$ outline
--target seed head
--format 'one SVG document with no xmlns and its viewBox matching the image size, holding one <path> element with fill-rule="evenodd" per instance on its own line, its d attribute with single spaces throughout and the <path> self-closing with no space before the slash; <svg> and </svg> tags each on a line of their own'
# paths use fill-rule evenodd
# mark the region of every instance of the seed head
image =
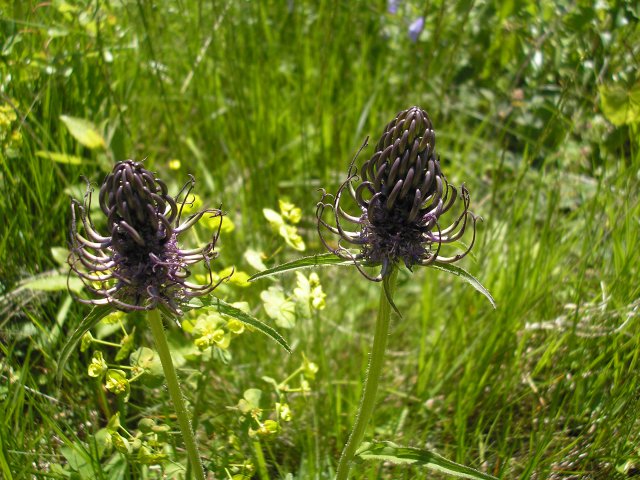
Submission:
<svg viewBox="0 0 640 480">
<path fill-rule="evenodd" d="M 140 163 L 129 160 L 117 163 L 104 180 L 99 193 L 99 205 L 106 218 L 108 235 L 104 236 L 96 231 L 90 216 L 92 189 L 88 186 L 83 203 L 72 200 L 71 244 L 69 262 L 71 270 L 82 279 L 92 298 L 78 300 L 84 303 L 96 305 L 111 305 L 125 311 L 161 308 L 177 315 L 181 315 L 180 304 L 192 297 L 209 294 L 220 282 L 214 284 L 209 262 L 217 256 L 214 249 L 221 225 L 206 245 L 193 249 L 180 249 L 177 240 L 178 236 L 189 229 L 205 214 L 222 219 L 222 211 L 215 209 L 207 209 L 192 215 L 181 224 L 181 213 L 196 182 L 192 176 L 175 198 L 168 195 L 167 186 Z M 204 286 L 187 282 L 190 266 L 202 261 L 209 275 L 209 283 Z"/>
<path fill-rule="evenodd" d="M 416 265 L 428 265 L 434 262 L 452 263 L 465 256 L 472 248 L 475 238 L 475 228 L 478 217 L 469 211 L 469 193 L 463 184 L 461 188 L 462 211 L 448 227 L 441 228 L 441 216 L 450 211 L 459 197 L 457 189 L 449 184 L 441 171 L 439 159 L 435 149 L 435 132 L 427 112 L 417 106 L 401 112 L 386 126 L 371 158 L 363 163 L 359 175 L 353 159 L 346 181 L 341 184 L 335 196 L 329 195 L 323 189 L 323 196 L 317 207 L 318 231 L 323 243 L 330 251 L 343 258 L 352 260 L 369 280 L 380 281 L 398 261 L 402 261 L 409 269 Z M 439 256 L 442 244 L 455 242 L 463 236 L 468 224 L 472 225 L 473 237 L 469 246 L 462 252 L 450 257 Z M 341 204 L 346 191 L 360 209 L 356 215 L 348 214 Z M 381 273 L 374 278 L 362 270 L 361 263 L 367 266 L 382 265 Z M 327 230 L 339 237 L 337 247 L 330 246 L 322 233 Z M 324 210 L 330 210 L 334 218 L 333 226 L 323 219 Z M 343 242 L 360 247 L 356 255 L 343 246 Z M 344 221 L 353 225 L 355 230 L 345 230 Z"/>
</svg>

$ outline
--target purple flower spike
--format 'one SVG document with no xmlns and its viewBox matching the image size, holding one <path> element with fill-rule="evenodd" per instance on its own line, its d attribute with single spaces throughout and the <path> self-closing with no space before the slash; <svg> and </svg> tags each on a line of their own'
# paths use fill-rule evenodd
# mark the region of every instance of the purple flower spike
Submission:
<svg viewBox="0 0 640 480">
<path fill-rule="evenodd" d="M 388 13 L 392 14 L 396 14 L 398 10 L 399 6 L 400 0 L 388 0 L 387 5 L 387 9 Z"/>
<path fill-rule="evenodd" d="M 373 281 L 381 281 L 400 260 L 410 269 L 415 265 L 425 266 L 437 261 L 441 263 L 452 263 L 464 257 L 472 249 L 475 239 L 477 217 L 469 210 L 470 194 L 463 184 L 459 195 L 457 189 L 449 184 L 441 170 L 439 158 L 435 150 L 435 133 L 427 112 L 418 107 L 413 107 L 399 113 L 386 127 L 371 158 L 363 164 L 359 175 L 353 159 L 346 181 L 341 184 L 335 196 L 324 193 L 317 207 L 318 232 L 325 247 L 340 258 L 353 261 L 363 275 Z M 465 250 L 452 256 L 441 256 L 441 245 L 455 242 L 463 236 L 469 225 L 473 232 L 471 242 Z M 453 208 L 458 198 L 462 200 L 461 211 L 445 229 L 441 225 L 441 217 Z M 360 211 L 356 214 L 346 213 L 342 201 L 349 195 Z M 371 276 L 362 269 L 362 265 L 383 267 L 377 276 Z M 331 246 L 323 234 L 327 231 L 338 236 L 337 246 Z M 325 210 L 330 211 L 333 217 L 332 225 L 323 218 Z M 343 246 L 343 242 L 360 249 L 359 253 L 354 253 Z M 353 230 L 348 230 L 347 224 L 352 225 Z"/>
<path fill-rule="evenodd" d="M 411 23 L 408 29 L 408 34 L 410 38 L 413 42 L 417 41 L 424 28 L 425 21 L 424 17 L 419 17 Z"/>
<path fill-rule="evenodd" d="M 181 223 L 181 213 L 196 182 L 192 176 L 175 198 L 169 196 L 166 184 L 157 178 L 140 163 L 128 160 L 117 163 L 104 180 L 99 193 L 99 205 L 107 220 L 108 235 L 104 236 L 97 232 L 90 217 L 92 189 L 88 186 L 83 203 L 72 199 L 71 249 L 68 261 L 72 271 L 83 281 L 92 298 L 78 299 L 81 303 L 96 305 L 111 305 L 123 311 L 165 309 L 176 315 L 181 315 L 180 305 L 191 298 L 207 294 L 214 290 L 222 280 L 214 283 L 209 262 L 218 255 L 214 250 L 222 220 L 222 211 L 215 209 L 207 209 L 192 215 Z M 207 213 L 220 218 L 220 224 L 209 242 L 202 247 L 184 250 L 179 247 L 177 237 L 195 224 Z M 188 282 L 189 266 L 204 261 L 209 277 L 208 285 L 200 285 Z"/>
</svg>

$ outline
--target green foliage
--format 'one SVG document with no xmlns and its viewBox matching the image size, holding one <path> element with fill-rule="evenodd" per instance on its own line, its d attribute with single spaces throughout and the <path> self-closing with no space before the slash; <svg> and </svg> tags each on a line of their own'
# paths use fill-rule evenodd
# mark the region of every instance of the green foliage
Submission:
<svg viewBox="0 0 640 480">
<path fill-rule="evenodd" d="M 352 266 L 353 262 L 342 259 L 330 253 L 323 253 L 301 258 L 281 264 L 271 268 L 266 269 L 252 276 L 249 280 L 252 281 L 262 278 L 276 275 L 290 271 L 294 271 L 300 269 L 307 269 L 315 267 L 342 265 Z"/>
<path fill-rule="evenodd" d="M 87 332 L 98 324 L 98 322 L 111 313 L 114 309 L 110 306 L 96 306 L 91 311 L 82 321 L 63 346 L 59 357 L 57 369 L 57 380 L 60 384 L 64 373 L 64 369 L 69 358 L 78 344 Z"/>
<path fill-rule="evenodd" d="M 300 251 L 304 251 L 306 247 L 304 241 L 296 229 L 295 224 L 299 222 L 301 217 L 301 210 L 292 204 L 279 200 L 280 213 L 268 208 L 263 208 L 263 215 L 273 230 L 279 234 L 291 248 Z"/>
<path fill-rule="evenodd" d="M 288 299 L 280 288 L 276 287 L 269 287 L 269 289 L 262 292 L 260 297 L 266 312 L 269 317 L 273 318 L 278 326 L 289 329 L 293 328 L 295 325 L 295 303 Z"/>
<path fill-rule="evenodd" d="M 603 112 L 607 119 L 612 123 L 617 126 L 634 124 L 640 122 L 640 82 L 629 89 L 619 85 L 607 86 L 603 85 L 599 87 Z"/>
<path fill-rule="evenodd" d="M 67 244 L 70 194 L 81 199 L 85 177 L 96 185 L 114 161 L 133 157 L 175 183 L 193 173 L 204 205 L 221 205 L 234 228 L 225 219 L 212 268 L 222 279 L 227 272 L 260 272 L 261 282 L 224 282 L 214 293 L 229 305 L 246 302 L 244 321 L 211 305 L 225 341 L 197 348 L 196 313 L 186 312 L 179 329 L 166 324 L 207 466 L 217 478 L 330 478 L 360 394 L 358 375 L 363 373 L 375 307 L 374 290 L 351 268 L 314 268 L 337 263 L 334 256 L 322 255 L 313 217 L 320 187 L 335 192 L 364 137 L 376 135 L 394 113 L 416 103 L 427 109 L 434 122 L 443 169 L 449 181 L 469 187 L 473 212 L 483 216 L 473 257 L 461 265 L 494 294 L 498 309 L 446 272 L 420 268 L 411 276 L 401 270 L 396 303 L 404 319 L 392 322 L 385 376 L 369 437 L 419 447 L 502 478 L 623 478 L 639 469 L 637 307 L 640 262 L 637 94 L 640 39 L 638 2 L 429 2 L 402 1 L 393 15 L 384 1 L 172 2 L 56 0 L 52 2 L 0 2 L 0 476 L 8 478 L 177 478 L 186 466 L 166 392 L 158 385 L 148 329 L 137 315 L 100 321 L 108 310 L 90 313 L 65 293 L 64 252 L 51 250 Z M 355 478 L 446 478 L 444 473 L 372 461 L 354 467 Z M 295 325 L 282 340 L 259 295 L 273 287 L 295 305 Z M 131 390 L 127 404 L 86 373 L 98 350 L 110 369 L 124 371 Z M 262 422 L 273 435 L 250 437 L 235 408 L 250 388 L 261 390 Z M 306 260 L 267 222 L 262 209 L 271 209 L 304 241 Z M 302 364 L 302 351 L 318 366 L 313 381 L 299 372 L 286 388 L 275 388 Z M 325 309 L 313 309 L 312 270 L 320 279 Z M 414 44 L 407 34 L 408 24 L 424 15 L 425 28 Z M 204 218 L 185 246 L 213 234 Z M 118 444 L 126 454 L 116 450 L 108 421 L 119 411 Z M 305 275 L 310 287 L 296 275 L 274 275 L 283 269 Z M 278 413 L 286 403 L 292 416 L 286 423 Z M 65 378 L 57 389 L 56 371 Z M 105 226 L 96 214 L 96 229 Z"/>
<path fill-rule="evenodd" d="M 211 306 L 215 308 L 218 313 L 231 317 L 257 330 L 266 335 L 282 346 L 286 351 L 290 353 L 291 349 L 285 340 L 276 330 L 240 309 L 217 298 L 211 298 L 195 299 L 188 305 L 192 308 L 198 308 L 202 306 Z"/>
<path fill-rule="evenodd" d="M 456 265 L 443 263 L 436 260 L 430 267 L 435 269 L 444 271 L 461 278 L 479 292 L 484 295 L 494 308 L 496 308 L 496 304 L 491 294 L 481 283 L 478 279 L 462 268 Z"/>
<path fill-rule="evenodd" d="M 404 464 L 415 465 L 442 472 L 454 477 L 478 480 L 496 480 L 496 477 L 487 474 L 453 462 L 432 451 L 408 447 L 402 447 L 390 442 L 375 442 L 371 443 L 367 442 L 362 445 L 355 454 L 362 460 L 373 460 L 390 462 L 396 464 Z"/>
<path fill-rule="evenodd" d="M 61 115 L 60 119 L 68 129 L 72 136 L 82 145 L 90 149 L 105 148 L 105 140 L 93 124 L 89 121 L 84 119 Z"/>
<path fill-rule="evenodd" d="M 54 272 L 49 273 L 29 278 L 27 281 L 23 282 L 19 285 L 18 289 L 25 289 L 48 292 L 69 290 L 75 293 L 79 293 L 83 287 L 82 281 L 77 278 L 71 278 L 66 274 L 58 274 Z"/>
<path fill-rule="evenodd" d="M 164 376 L 161 363 L 155 351 L 148 347 L 140 347 L 130 354 L 130 361 L 131 367 L 144 371 L 146 375 L 154 378 L 156 384 L 162 381 Z"/>
</svg>

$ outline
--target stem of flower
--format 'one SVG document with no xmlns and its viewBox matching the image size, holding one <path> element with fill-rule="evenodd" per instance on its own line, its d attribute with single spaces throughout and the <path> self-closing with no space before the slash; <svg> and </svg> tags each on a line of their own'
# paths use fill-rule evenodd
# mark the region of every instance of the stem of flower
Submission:
<svg viewBox="0 0 640 480">
<path fill-rule="evenodd" d="M 205 479 L 204 471 L 200 458 L 195 438 L 192 429 L 188 413 L 185 406 L 179 383 L 172 360 L 160 313 L 156 308 L 148 312 L 148 319 L 154 339 L 156 347 L 164 372 L 168 389 L 174 408 L 190 462 L 196 479 L 201 480 Z"/>
<path fill-rule="evenodd" d="M 390 306 L 387 295 L 392 299 L 394 294 L 397 276 L 397 268 L 394 268 L 384 280 L 384 284 L 381 293 L 373 343 L 362 396 L 352 431 L 340 457 L 336 473 L 335 480 L 347 480 L 354 456 L 364 437 L 365 431 L 374 410 L 376 394 L 384 360 L 390 319 Z"/>
<path fill-rule="evenodd" d="M 295 378 L 298 374 L 304 370 L 303 366 L 297 369 L 290 375 L 284 380 L 278 384 L 277 389 L 279 390 L 283 390 L 290 381 Z M 288 390 L 286 391 L 290 391 L 292 390 Z"/>
</svg>

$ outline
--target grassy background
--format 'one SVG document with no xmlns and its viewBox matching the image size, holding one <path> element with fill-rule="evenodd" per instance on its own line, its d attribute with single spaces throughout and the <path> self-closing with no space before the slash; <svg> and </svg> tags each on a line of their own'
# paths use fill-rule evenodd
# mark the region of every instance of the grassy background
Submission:
<svg viewBox="0 0 640 480">
<path fill-rule="evenodd" d="M 176 189 L 190 172 L 198 179 L 197 191 L 207 205 L 222 206 L 237 227 L 222 236 L 216 269 L 231 266 L 252 273 L 242 254 L 249 248 L 266 253 L 268 266 L 299 256 L 271 231 L 261 212 L 286 197 L 304 210 L 300 229 L 310 253 L 322 251 L 313 226 L 319 186 L 335 192 L 355 151 L 369 134 L 374 140 L 395 113 L 413 104 L 426 108 L 433 120 L 444 171 L 453 184 L 467 183 L 474 212 L 484 217 L 474 254 L 463 264 L 493 292 L 498 310 L 461 282 L 433 270 L 401 273 L 397 300 L 405 319 L 393 323 L 383 389 L 369 436 L 435 450 L 447 457 L 504 478 L 631 478 L 640 472 L 637 375 L 640 338 L 636 333 L 639 299 L 640 156 L 638 149 L 640 35 L 636 2 L 471 2 L 400 2 L 395 14 L 384 1 L 76 1 L 29 2 L 0 1 L 0 224 L 0 473 L 6 478 L 157 478 L 161 471 L 112 450 L 102 451 L 96 436 L 116 410 L 131 432 L 143 416 L 171 422 L 165 391 L 135 384 L 127 406 L 86 375 L 91 352 L 74 354 L 61 389 L 55 383 L 56 358 L 66 338 L 87 312 L 64 292 L 19 288 L 23 280 L 59 267 L 50 249 L 67 245 L 70 194 L 79 198 L 84 187 L 81 175 L 99 183 L 113 162 L 126 158 L 143 159 Z M 254 478 L 330 478 L 357 406 L 376 307 L 377 289 L 349 268 L 319 271 L 328 307 L 310 316 L 298 315 L 295 328 L 282 331 L 295 349 L 290 357 L 255 332 L 233 341 L 228 362 L 187 358 L 183 371 L 190 399 L 200 413 L 198 429 L 203 454 L 217 466 L 216 478 L 230 478 L 233 464 L 248 460 L 258 468 Z M 303 354 L 321 367 L 307 394 L 288 394 L 294 417 L 275 438 L 259 441 L 249 436 L 234 409 L 246 388 L 263 389 L 267 411 L 275 400 L 262 376 L 283 380 L 301 364 Z M 261 305 L 260 291 L 278 284 L 290 295 L 296 280 L 292 276 L 243 288 L 227 285 L 216 292 L 229 301 L 247 300 L 256 316 L 271 323 Z M 88 149 L 71 135 L 60 118 L 61 114 L 93 121 L 106 140 L 104 147 Z M 444 478 L 415 468 L 368 463 L 357 466 L 356 478 Z M 151 345 L 142 319 L 131 316 L 127 326 L 136 326 L 136 345 Z M 173 462 L 185 461 L 179 439 L 168 436 L 166 450 Z M 408 25 L 423 14 L 426 26 L 416 43 L 408 37 Z M 83 159 L 79 165 L 56 162 L 39 152 L 55 152 Z M 190 344 L 190 337 L 173 328 L 176 351 Z M 179 171 L 168 170 L 171 159 L 182 160 Z"/>
</svg>

